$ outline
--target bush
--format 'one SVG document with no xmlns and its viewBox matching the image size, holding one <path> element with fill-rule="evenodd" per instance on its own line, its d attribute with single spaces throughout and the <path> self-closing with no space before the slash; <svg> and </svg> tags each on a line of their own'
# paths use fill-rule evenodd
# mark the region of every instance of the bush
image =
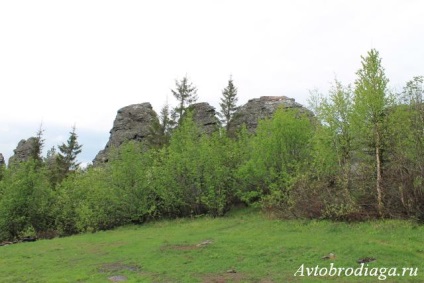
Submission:
<svg viewBox="0 0 424 283">
<path fill-rule="evenodd" d="M 24 232 L 32 231 L 36 234 L 54 228 L 54 215 L 51 208 L 55 200 L 55 195 L 49 185 L 45 170 L 34 160 L 30 160 L 26 162 L 17 164 L 7 169 L 1 184 L 0 215 L 0 239 L 17 239 L 22 237 Z"/>
<path fill-rule="evenodd" d="M 250 154 L 249 159 L 239 170 L 239 178 L 244 181 L 244 185 L 240 193 L 240 197 L 247 201 L 255 201 L 261 199 L 264 207 L 268 209 L 275 208 L 282 209 L 283 207 L 287 209 L 292 205 L 291 190 L 293 185 L 304 170 L 310 160 L 310 143 L 313 133 L 313 128 L 309 117 L 294 110 L 289 110 L 279 109 L 271 119 L 263 120 L 259 123 L 256 135 L 251 140 L 249 147 Z"/>
</svg>

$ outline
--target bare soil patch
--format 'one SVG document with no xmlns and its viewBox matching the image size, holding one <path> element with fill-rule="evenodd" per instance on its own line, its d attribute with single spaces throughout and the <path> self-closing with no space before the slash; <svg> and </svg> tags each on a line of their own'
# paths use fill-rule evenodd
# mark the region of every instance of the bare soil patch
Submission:
<svg viewBox="0 0 424 283">
<path fill-rule="evenodd" d="M 214 242 L 210 240 L 206 240 L 197 244 L 187 245 L 170 245 L 168 244 L 161 247 L 161 251 L 172 250 L 187 251 L 196 249 L 200 248 L 205 247 L 213 243 Z"/>
<path fill-rule="evenodd" d="M 203 283 L 226 283 L 235 282 L 233 283 L 242 282 L 246 282 L 246 276 L 241 273 L 223 273 L 219 274 L 209 274 L 202 277 L 201 279 Z"/>
<path fill-rule="evenodd" d="M 129 271 L 137 272 L 141 271 L 141 268 L 139 266 L 131 264 L 125 264 L 120 262 L 117 262 L 113 263 L 109 263 L 103 264 L 98 268 L 99 272 L 104 273 L 115 273 L 128 270 Z"/>
</svg>

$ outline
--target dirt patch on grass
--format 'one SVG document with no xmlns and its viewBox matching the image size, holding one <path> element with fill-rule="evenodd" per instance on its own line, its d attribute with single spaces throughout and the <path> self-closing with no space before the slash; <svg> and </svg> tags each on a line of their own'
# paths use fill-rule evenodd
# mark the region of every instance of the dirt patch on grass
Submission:
<svg viewBox="0 0 424 283">
<path fill-rule="evenodd" d="M 200 278 L 202 283 L 231 283 L 248 282 L 269 283 L 274 283 L 274 281 L 268 278 L 257 280 L 259 279 L 253 279 L 248 276 L 248 275 L 242 273 L 228 272 L 228 271 L 223 273 L 217 274 L 208 274 Z"/>
<path fill-rule="evenodd" d="M 162 252 L 163 251 L 172 250 L 183 251 L 187 251 L 196 249 L 204 247 L 209 245 L 213 243 L 214 242 L 210 240 L 206 240 L 197 244 L 189 245 L 182 245 L 184 244 L 178 245 L 170 245 L 168 244 L 161 247 Z"/>
<path fill-rule="evenodd" d="M 233 283 L 242 282 L 246 282 L 247 277 L 241 273 L 223 273 L 219 274 L 209 274 L 202 277 L 201 280 L 202 283 L 226 283 L 235 282 Z"/>
<path fill-rule="evenodd" d="M 115 273 L 123 271 L 130 271 L 137 272 L 141 271 L 141 268 L 139 266 L 132 264 L 125 264 L 120 262 L 117 262 L 113 263 L 109 263 L 103 264 L 98 268 L 99 272 L 104 273 Z"/>
<path fill-rule="evenodd" d="M 163 251 L 173 250 L 180 251 L 187 251 L 197 249 L 196 245 L 164 245 L 166 246 L 162 246 L 161 249 Z"/>
<path fill-rule="evenodd" d="M 109 281 L 114 282 L 122 282 L 127 281 L 127 277 L 126 276 L 118 275 L 116 276 L 112 276 L 108 278 Z"/>
</svg>

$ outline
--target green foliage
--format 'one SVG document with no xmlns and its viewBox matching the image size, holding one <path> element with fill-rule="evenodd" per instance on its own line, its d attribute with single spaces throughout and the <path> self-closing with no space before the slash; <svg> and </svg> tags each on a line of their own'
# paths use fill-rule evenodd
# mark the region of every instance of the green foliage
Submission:
<svg viewBox="0 0 424 283">
<path fill-rule="evenodd" d="M 224 136 L 216 133 L 212 136 L 202 135 L 192 119 L 191 113 L 188 113 L 182 124 L 174 132 L 168 148 L 164 149 L 161 153 L 161 158 L 154 169 L 154 173 L 157 178 L 157 186 L 169 214 L 173 211 L 178 215 L 192 215 L 205 213 L 207 212 L 213 215 L 222 215 L 228 209 L 232 195 L 232 173 L 234 170 L 228 160 L 230 141 Z"/>
<path fill-rule="evenodd" d="M 200 193 L 198 185 L 197 166 L 198 150 L 198 146 L 200 138 L 200 133 L 192 119 L 191 113 L 188 114 L 181 125 L 174 131 L 168 147 L 162 150 L 160 159 L 154 172 L 157 177 L 156 183 L 159 191 L 165 202 L 165 206 L 169 214 L 175 213 L 180 214 L 187 215 L 191 213 L 195 214 L 202 211 L 200 200 Z"/>
<path fill-rule="evenodd" d="M 390 185 L 388 195 L 388 199 L 393 207 L 393 211 L 398 211 L 406 213 L 409 217 L 415 217 L 421 220 L 424 219 L 424 187 L 422 181 L 424 174 L 424 140 L 423 136 L 424 130 L 424 106 L 422 102 L 424 94 L 423 87 L 423 77 L 415 77 L 411 81 L 407 82 L 402 93 L 399 94 L 398 106 L 390 108 L 388 122 L 390 129 L 389 135 L 387 138 L 389 142 L 388 151 L 388 165 L 386 169 L 386 174 Z"/>
<path fill-rule="evenodd" d="M 110 181 L 108 173 L 104 168 L 91 168 L 85 173 L 81 173 L 72 177 L 68 177 L 64 182 L 59 185 L 58 190 L 59 197 L 57 205 L 58 216 L 57 219 L 57 225 L 60 232 L 64 234 L 71 234 L 76 232 L 93 231 L 108 229 L 124 224 L 129 223 L 125 216 L 121 195 L 122 191 L 114 190 L 114 187 L 109 184 Z"/>
<path fill-rule="evenodd" d="M 376 207 L 379 215 L 383 215 L 383 199 L 384 183 L 382 171 L 383 171 L 383 154 L 386 140 L 385 135 L 387 130 L 386 115 L 386 111 L 390 103 L 387 93 L 387 86 L 388 80 L 385 75 L 378 52 L 373 48 L 366 57 L 362 57 L 362 68 L 358 70 L 357 75 L 358 77 L 355 83 L 353 118 L 353 124 L 357 145 L 363 151 L 373 156 L 372 161 L 374 165 L 376 187 Z"/>
<path fill-rule="evenodd" d="M 0 165 L 0 183 L 3 178 L 4 174 L 4 173 L 6 169 L 6 167 L 3 163 L 3 165 Z M 0 194 L 1 196 L 1 192 L 0 190 Z"/>
<path fill-rule="evenodd" d="M 62 171 L 65 176 L 70 171 L 74 171 L 78 169 L 80 164 L 76 161 L 77 156 L 81 151 L 82 145 L 79 144 L 77 140 L 77 136 L 75 127 L 73 127 L 69 137 L 66 144 L 64 143 L 58 147 L 59 151 L 57 158 Z"/>
<path fill-rule="evenodd" d="M 271 119 L 260 121 L 257 130 L 257 134 L 251 139 L 249 160 L 245 165 L 241 167 L 239 172 L 241 179 L 245 181 L 244 187 L 241 193 L 241 197 L 246 201 L 250 201 L 255 200 L 259 197 L 265 196 L 265 205 L 270 206 L 277 206 L 288 207 L 290 204 L 290 191 L 296 179 L 301 175 L 303 170 L 310 160 L 310 144 L 313 132 L 313 127 L 309 118 L 305 115 L 295 110 L 287 110 L 279 109 Z"/>
<path fill-rule="evenodd" d="M 39 167 L 39 161 L 31 159 L 29 161 L 17 164 L 11 168 L 6 170 L 4 178 L 1 182 L 0 215 L 0 239 L 17 239 L 27 235 L 23 235 L 24 232 L 31 230 L 37 233 L 53 228 L 54 222 L 54 216 L 51 209 L 54 199 L 54 195 L 49 185 L 45 169 Z"/>
<path fill-rule="evenodd" d="M 130 142 L 120 147 L 117 157 L 111 159 L 109 166 L 106 168 L 106 172 L 109 177 L 108 180 L 109 185 L 119 198 L 119 205 L 121 208 L 124 222 L 141 223 L 147 220 L 158 217 L 160 213 L 161 200 L 159 197 L 153 184 L 152 165 L 156 155 L 156 151 L 147 151 L 142 144 L 134 142 Z"/>
<path fill-rule="evenodd" d="M 76 158 L 81 152 L 82 145 L 78 144 L 78 138 L 75 127 L 73 127 L 69 137 L 66 144 L 62 142 L 62 145 L 58 146 L 59 150 L 57 154 L 55 152 L 51 152 L 51 156 L 50 165 L 51 173 L 54 177 L 52 181 L 53 185 L 59 183 L 69 175 L 69 173 L 74 172 L 79 168 L 80 163 L 78 163 Z M 46 159 L 49 160 L 49 158 Z"/>
<path fill-rule="evenodd" d="M 67 179 L 59 186 L 58 219 L 58 225 L 63 233 L 68 234 L 77 232 L 102 230 L 129 223 L 140 223 L 159 216 L 161 201 L 152 184 L 152 162 L 155 152 L 151 151 L 147 152 L 143 150 L 142 145 L 134 142 L 130 142 L 121 146 L 111 157 L 110 161 L 106 166 L 93 168 Z"/>
<path fill-rule="evenodd" d="M 158 120 L 154 120 L 152 124 L 149 129 L 149 134 L 150 134 L 147 138 L 149 146 L 157 148 L 161 148 L 164 146 L 168 145 L 170 137 L 171 131 L 175 123 L 172 120 L 170 116 L 169 105 L 165 104 L 160 111 L 160 115 Z"/>
<path fill-rule="evenodd" d="M 44 145 L 45 140 L 43 139 L 44 129 L 42 129 L 42 125 L 40 125 L 40 127 L 36 134 L 35 140 L 34 138 L 32 141 L 32 150 L 31 150 L 29 158 L 34 160 L 37 164 L 37 166 L 41 166 L 43 158 L 42 157 L 42 152 Z"/>
<path fill-rule="evenodd" d="M 352 195 L 352 156 L 354 152 L 353 142 L 354 136 L 352 130 L 353 100 L 353 94 L 350 86 L 345 87 L 336 79 L 329 92 L 328 98 L 317 94 L 312 99 L 316 104 L 315 110 L 316 116 L 320 123 L 316 128 L 313 139 L 314 173 L 320 181 L 333 182 L 331 201 L 324 201 L 324 213 L 325 217 L 331 216 L 339 217 L 350 212 L 348 208 L 354 205 L 354 201 Z"/>
</svg>

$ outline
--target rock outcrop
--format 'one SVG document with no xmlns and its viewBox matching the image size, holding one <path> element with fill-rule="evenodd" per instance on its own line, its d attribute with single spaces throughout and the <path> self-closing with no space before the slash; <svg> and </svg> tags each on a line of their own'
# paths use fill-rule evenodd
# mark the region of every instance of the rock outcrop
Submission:
<svg viewBox="0 0 424 283">
<path fill-rule="evenodd" d="M 94 164 L 104 163 L 108 161 L 108 154 L 111 148 L 116 148 L 128 141 L 145 141 L 150 134 L 150 128 L 154 121 L 158 121 L 158 118 L 150 103 L 145 103 L 129 105 L 118 110 L 117 115 L 114 121 L 113 127 L 110 132 L 110 138 L 106 145 L 104 150 L 102 150 L 98 153 L 93 161 Z"/>
<path fill-rule="evenodd" d="M 219 119 L 216 116 L 216 112 L 214 107 L 205 102 L 190 105 L 188 108 L 193 114 L 193 120 L 201 131 L 206 134 L 211 134 L 219 129 L 220 123 Z"/>
<path fill-rule="evenodd" d="M 27 161 L 33 154 L 35 150 L 35 147 L 37 143 L 37 138 L 35 137 L 31 137 L 27 140 L 23 139 L 21 140 L 14 151 L 14 155 L 12 155 L 9 159 L 8 163 L 9 165 L 14 163 L 23 162 Z"/>
<path fill-rule="evenodd" d="M 110 132 L 110 137 L 104 149 L 99 152 L 93 161 L 94 165 L 107 162 L 109 158 L 108 154 L 111 148 L 116 148 L 128 141 L 149 142 L 152 133 L 151 128 L 152 125 L 159 122 L 157 113 L 153 109 L 150 103 L 145 103 L 130 105 L 119 109 L 112 128 Z M 283 96 L 263 96 L 259 98 L 252 99 L 238 109 L 229 123 L 228 130 L 230 135 L 234 135 L 244 123 L 250 132 L 254 132 L 260 119 L 268 118 L 272 116 L 278 108 L 295 108 L 312 116 L 312 112 L 305 108 L 301 104 L 296 103 L 294 99 Z M 210 134 L 219 129 L 220 125 L 220 121 L 216 116 L 215 108 L 205 102 L 190 105 L 188 109 L 192 111 L 194 121 L 203 133 Z M 15 155 L 22 156 L 16 150 Z"/>
<path fill-rule="evenodd" d="M 249 100 L 246 104 L 242 106 L 234 113 L 233 117 L 230 121 L 228 127 L 228 131 L 230 136 L 234 136 L 239 128 L 244 124 L 249 132 L 254 132 L 258 124 L 258 121 L 265 118 L 270 118 L 275 112 L 275 111 L 281 107 L 284 108 L 293 108 L 297 109 L 301 112 L 307 113 L 312 116 L 312 112 L 305 108 L 300 104 L 294 101 L 295 99 L 284 96 L 262 96 L 262 97 Z"/>
<path fill-rule="evenodd" d="M 0 155 L 0 167 L 5 165 L 5 160 L 3 155 L 2 154 L 1 152 Z"/>
</svg>

